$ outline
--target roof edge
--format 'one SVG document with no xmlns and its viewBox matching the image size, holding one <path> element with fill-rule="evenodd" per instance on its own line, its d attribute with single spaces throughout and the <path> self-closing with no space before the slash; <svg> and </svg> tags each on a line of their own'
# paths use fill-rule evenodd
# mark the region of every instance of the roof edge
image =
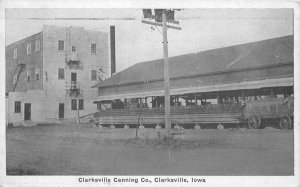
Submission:
<svg viewBox="0 0 300 187">
<path fill-rule="evenodd" d="M 41 31 L 39 32 L 34 34 L 22 39 L 12 43 L 8 45 L 6 45 L 6 48 L 8 48 L 12 46 L 22 42 L 30 38 L 43 33 L 43 31 Z"/>
<path fill-rule="evenodd" d="M 294 34 L 290 34 L 288 35 L 287 35 L 271 38 L 260 40 L 253 41 L 249 42 L 243 43 L 232 45 L 225 46 L 216 48 L 206 49 L 205 49 L 201 51 L 192 52 L 185 54 L 177 55 L 168 57 L 169 59 L 171 58 L 175 58 L 187 55 L 198 54 L 202 53 L 203 52 L 210 52 L 210 51 L 222 49 L 227 48 L 239 46 L 249 44 L 260 42 L 265 42 L 271 40 L 282 38 L 289 37 L 294 37 Z M 160 58 L 156 59 L 146 61 L 140 62 L 139 62 L 133 65 L 140 64 L 156 61 L 160 60 L 163 61 L 163 58 Z"/>
<path fill-rule="evenodd" d="M 256 69 L 263 68 L 278 66 L 291 65 L 295 64 L 291 61 L 290 62 L 278 63 L 277 64 L 265 65 L 257 66 L 253 67 L 243 68 L 232 69 L 224 71 L 218 71 L 205 73 L 195 74 L 187 76 L 170 77 L 170 80 L 173 80 L 182 78 L 186 78 L 199 76 L 203 76 L 207 75 L 216 74 L 226 73 L 239 71 L 246 70 Z M 94 88 L 98 87 L 103 88 L 114 87 L 118 86 L 122 86 L 136 84 L 146 82 L 144 81 L 135 81 L 137 82 L 132 82 L 121 84 L 117 84 L 102 86 L 97 86 L 99 83 L 91 87 Z M 164 79 L 162 78 L 158 79 L 154 79 L 148 81 L 150 82 L 154 82 L 161 81 Z"/>
</svg>

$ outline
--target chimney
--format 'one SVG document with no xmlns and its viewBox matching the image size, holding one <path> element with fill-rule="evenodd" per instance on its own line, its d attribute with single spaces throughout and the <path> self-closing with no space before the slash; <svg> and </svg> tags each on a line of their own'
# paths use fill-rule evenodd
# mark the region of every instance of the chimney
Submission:
<svg viewBox="0 0 300 187">
<path fill-rule="evenodd" d="M 116 63 L 115 48 L 115 26 L 110 26 L 110 44 L 111 50 L 110 48 L 111 52 L 110 50 L 111 54 L 111 77 L 115 72 L 116 74 Z"/>
</svg>

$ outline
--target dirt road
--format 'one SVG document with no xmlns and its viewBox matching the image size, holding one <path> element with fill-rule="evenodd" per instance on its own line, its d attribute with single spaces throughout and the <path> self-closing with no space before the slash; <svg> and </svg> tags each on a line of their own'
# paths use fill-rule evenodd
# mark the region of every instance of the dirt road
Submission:
<svg viewBox="0 0 300 187">
<path fill-rule="evenodd" d="M 9 128 L 6 133 L 7 169 L 7 175 L 226 175 L 293 175 L 294 156 L 293 151 L 293 130 L 268 130 L 264 129 L 256 130 L 245 129 L 233 130 L 218 130 L 214 129 L 192 130 L 184 130 L 182 135 L 176 135 L 174 139 L 178 140 L 176 146 L 166 148 L 152 141 L 157 134 L 157 129 L 147 129 L 139 131 L 139 136 L 143 137 L 141 142 L 132 142 L 135 135 L 135 129 L 101 129 L 94 127 L 81 127 L 77 125 L 65 126 L 55 125 L 51 126 L 23 127 Z"/>
</svg>

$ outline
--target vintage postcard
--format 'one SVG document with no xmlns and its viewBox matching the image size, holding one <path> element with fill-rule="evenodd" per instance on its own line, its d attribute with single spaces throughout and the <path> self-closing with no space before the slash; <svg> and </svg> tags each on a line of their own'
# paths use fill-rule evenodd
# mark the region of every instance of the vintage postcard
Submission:
<svg viewBox="0 0 300 187">
<path fill-rule="evenodd" d="M 299 80 L 299 18 L 299 1 L 264 1 L 253 3 L 242 1 L 230 1 L 227 5 L 222 2 L 192 1 L 190 5 L 168 1 L 164 4 L 154 0 L 151 6 L 145 1 L 110 2 L 106 1 L 69 1 L 65 3 L 45 0 L 40 2 L 26 1 L 2 1 L 1 6 L 1 81 L 3 98 L 1 98 L 1 167 L 0 186 L 185 186 L 299 186 L 299 102 Z"/>
</svg>

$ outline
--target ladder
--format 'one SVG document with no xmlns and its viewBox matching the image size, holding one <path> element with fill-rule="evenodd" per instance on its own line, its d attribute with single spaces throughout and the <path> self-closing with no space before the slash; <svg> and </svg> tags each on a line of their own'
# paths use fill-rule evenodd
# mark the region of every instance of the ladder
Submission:
<svg viewBox="0 0 300 187">
<path fill-rule="evenodd" d="M 14 73 L 13 72 L 12 77 L 8 90 L 8 92 L 14 92 L 19 79 L 20 74 L 25 66 L 25 64 L 17 64 L 17 68 L 16 66 Z M 15 83 L 14 82 L 14 76 L 17 75 Z M 12 87 L 12 91 L 11 89 Z"/>
</svg>

